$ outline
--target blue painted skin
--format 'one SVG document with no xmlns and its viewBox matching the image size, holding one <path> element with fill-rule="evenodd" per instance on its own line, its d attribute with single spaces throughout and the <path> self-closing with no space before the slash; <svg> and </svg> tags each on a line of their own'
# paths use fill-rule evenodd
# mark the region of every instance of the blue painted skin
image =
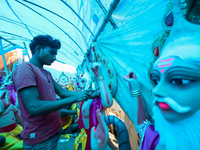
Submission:
<svg viewBox="0 0 200 150">
<path fill-rule="evenodd" d="M 183 150 L 194 149 L 200 149 L 200 134 L 199 136 L 200 128 L 200 122 L 199 118 L 200 112 L 200 96 L 199 98 L 200 80 L 200 36 L 199 29 L 200 31 L 200 26 L 191 23 L 186 21 L 180 12 L 179 1 L 174 1 L 175 5 L 175 22 L 169 37 L 164 46 L 161 54 L 158 60 L 154 64 L 152 73 L 153 87 L 152 93 L 154 98 L 153 103 L 153 118 L 155 121 L 155 129 L 159 134 L 160 138 L 157 150 L 161 146 L 168 150 L 174 150 L 179 149 Z"/>
<path fill-rule="evenodd" d="M 118 118 L 118 117 L 111 115 L 107 116 L 106 117 L 105 115 L 104 120 L 107 126 L 111 124 L 112 124 L 117 128 L 118 136 L 118 140 L 119 150 L 131 150 L 131 148 L 129 138 L 128 132 L 126 127 L 123 121 Z"/>
<path fill-rule="evenodd" d="M 93 127 L 91 130 L 91 146 L 92 150 L 108 150 L 110 149 L 107 143 L 109 138 L 108 128 L 107 126 L 111 124 L 112 124 L 117 128 L 118 136 L 118 142 L 119 150 L 131 150 L 130 142 L 129 139 L 129 135 L 126 127 L 123 121 L 117 117 L 112 115 L 107 116 L 103 117 L 100 115 L 100 111 L 98 110 L 96 111 L 96 115 L 98 123 L 98 124 L 97 128 Z"/>
</svg>

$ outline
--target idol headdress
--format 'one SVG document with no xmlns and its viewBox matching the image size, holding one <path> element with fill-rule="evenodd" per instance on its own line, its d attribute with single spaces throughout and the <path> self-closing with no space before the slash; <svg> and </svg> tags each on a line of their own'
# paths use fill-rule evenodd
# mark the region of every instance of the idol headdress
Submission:
<svg viewBox="0 0 200 150">
<path fill-rule="evenodd" d="M 189 22 L 184 18 L 180 8 L 179 0 L 174 0 L 174 23 L 172 29 L 168 38 L 164 45 L 163 50 L 160 56 L 157 61 L 160 61 L 169 57 L 178 57 L 185 61 L 196 65 L 200 65 L 200 26 Z M 200 108 L 191 116 L 179 121 L 175 122 L 170 122 L 165 119 L 157 106 L 154 106 L 153 110 L 154 114 L 153 119 L 154 117 L 155 123 L 155 129 L 159 134 L 160 139 L 159 140 L 159 144 L 164 145 L 167 150 L 175 150 L 179 149 L 183 150 L 194 149 L 200 149 L 200 142 L 199 144 L 200 136 L 199 134 L 200 130 L 200 119 L 199 121 Z M 192 97 L 188 97 L 188 101 L 192 100 Z"/>
<path fill-rule="evenodd" d="M 189 22 L 184 18 L 182 13 L 181 10 L 179 0 L 174 0 L 174 23 L 172 29 L 168 38 L 164 45 L 163 50 L 160 57 L 157 61 L 159 61 L 163 59 L 164 58 L 171 56 L 175 56 L 179 57 L 184 60 L 188 62 L 200 65 L 200 26 Z"/>
</svg>

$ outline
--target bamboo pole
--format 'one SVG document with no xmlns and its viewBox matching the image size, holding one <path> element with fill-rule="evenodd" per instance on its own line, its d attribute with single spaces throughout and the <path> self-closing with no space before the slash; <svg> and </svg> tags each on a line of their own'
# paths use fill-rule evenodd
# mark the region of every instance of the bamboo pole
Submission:
<svg viewBox="0 0 200 150">
<path fill-rule="evenodd" d="M 96 42 L 97 40 L 97 39 L 101 33 L 104 29 L 110 18 L 112 14 L 116 8 L 120 1 L 121 0 L 113 0 L 112 3 L 111 3 L 106 15 L 99 29 L 95 35 L 93 39 L 93 42 Z"/>
<path fill-rule="evenodd" d="M 0 38 L 0 48 L 3 60 L 5 72 L 7 73 L 8 76 L 8 73 L 6 61 L 3 49 L 2 40 L 1 36 Z"/>
</svg>

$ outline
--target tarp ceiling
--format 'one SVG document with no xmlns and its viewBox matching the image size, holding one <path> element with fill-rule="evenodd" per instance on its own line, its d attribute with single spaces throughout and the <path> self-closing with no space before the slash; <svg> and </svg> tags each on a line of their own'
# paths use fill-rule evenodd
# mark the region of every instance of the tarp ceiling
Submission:
<svg viewBox="0 0 200 150">
<path fill-rule="evenodd" d="M 76 66 L 81 63 L 85 52 L 86 52 L 90 45 L 93 37 L 99 28 L 104 17 L 106 11 L 109 7 L 112 0 L 58 0 L 0 0 L 0 8 L 1 12 L 0 17 L 0 36 L 19 46 L 24 47 L 23 41 L 29 50 L 29 44 L 31 39 L 35 36 L 39 34 L 48 34 L 58 39 L 62 42 L 62 47 L 57 56 L 57 60 L 64 63 Z M 5 52 L 10 51 L 11 44 L 3 40 L 2 41 Z M 118 13 L 117 9 L 112 16 L 116 16 L 116 23 L 119 18 L 121 19 L 119 15 L 114 15 Z M 114 30 L 110 23 L 107 26 L 107 30 Z M 120 2 L 122 6 L 126 0 Z M 119 21 L 120 26 L 121 21 Z"/>
<path fill-rule="evenodd" d="M 62 42 L 62 48 L 58 53 L 57 59 L 62 62 L 69 64 L 76 67 L 83 59 L 84 54 L 90 45 L 94 35 L 96 34 L 104 18 L 106 10 L 108 9 L 112 0 L 28 0 L 0 0 L 0 8 L 1 12 L 0 17 L 0 36 L 23 47 L 23 42 L 26 42 L 27 47 L 33 36 L 40 34 L 49 34 L 58 39 Z M 163 20 L 168 3 L 168 0 L 121 0 L 112 16 L 114 22 L 117 29 L 114 29 L 113 25 L 109 22 L 106 26 L 96 43 L 105 58 L 112 62 L 117 74 L 118 81 L 117 86 L 117 91 L 114 97 L 116 101 L 133 122 L 134 118 L 133 112 L 136 106 L 132 99 L 130 92 L 128 83 L 124 81 L 123 76 L 128 74 L 130 72 L 134 72 L 140 84 L 142 95 L 145 100 L 145 105 L 149 106 L 147 110 L 151 111 L 151 96 L 152 85 L 149 79 L 149 69 L 151 69 L 151 64 L 154 60 L 154 54 L 152 48 L 152 44 L 163 31 Z M 3 45 L 5 50 L 9 48 L 8 44 L 4 41 Z"/>
</svg>

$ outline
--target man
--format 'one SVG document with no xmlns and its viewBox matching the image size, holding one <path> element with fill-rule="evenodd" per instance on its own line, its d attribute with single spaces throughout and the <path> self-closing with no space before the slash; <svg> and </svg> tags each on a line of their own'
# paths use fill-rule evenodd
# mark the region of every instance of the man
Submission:
<svg viewBox="0 0 200 150">
<path fill-rule="evenodd" d="M 57 50 L 61 48 L 61 43 L 57 40 L 48 35 L 39 35 L 34 37 L 30 44 L 30 48 L 32 53 L 32 57 L 29 62 L 21 64 L 17 67 L 13 73 L 13 79 L 17 93 L 19 102 L 19 106 L 24 124 L 24 128 L 21 134 L 21 136 L 24 142 L 24 149 L 52 149 L 56 149 L 59 136 L 59 132 L 62 126 L 59 115 L 59 110 L 66 107 L 66 106 L 76 102 L 81 102 L 87 99 L 92 97 L 92 91 L 90 90 L 81 92 L 81 93 L 65 90 L 52 78 L 51 73 L 42 68 L 45 65 L 50 65 L 56 60 Z M 57 94 L 64 99 L 56 101 L 56 94 Z"/>
</svg>

